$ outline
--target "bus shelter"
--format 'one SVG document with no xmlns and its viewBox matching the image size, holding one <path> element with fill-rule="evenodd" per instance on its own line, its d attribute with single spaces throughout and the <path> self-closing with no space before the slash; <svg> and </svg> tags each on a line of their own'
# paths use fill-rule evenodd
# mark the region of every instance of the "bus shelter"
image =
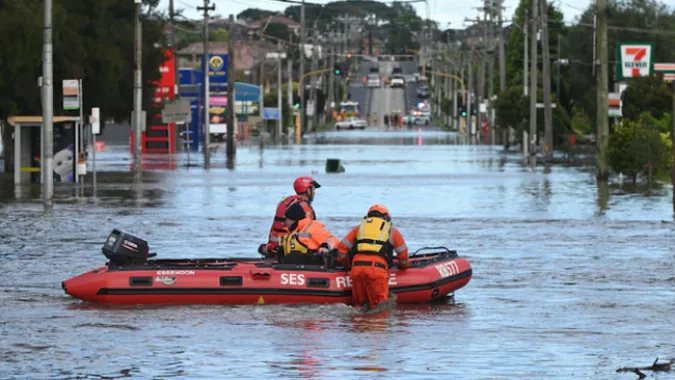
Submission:
<svg viewBox="0 0 675 380">
<path fill-rule="evenodd" d="M 8 120 L 9 125 L 14 128 L 14 184 L 37 183 L 43 183 L 42 175 L 43 159 L 42 155 L 44 143 L 42 131 L 43 121 L 42 116 L 10 116 Z M 61 182 L 72 182 L 75 178 L 79 140 L 78 126 L 80 125 L 80 118 L 68 116 L 53 116 L 53 146 L 54 156 L 53 167 L 55 180 Z"/>
</svg>

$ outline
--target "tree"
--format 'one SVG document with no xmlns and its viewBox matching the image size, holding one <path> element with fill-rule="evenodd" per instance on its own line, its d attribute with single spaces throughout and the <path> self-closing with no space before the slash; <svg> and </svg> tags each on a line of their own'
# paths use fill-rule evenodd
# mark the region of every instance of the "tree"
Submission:
<svg viewBox="0 0 675 380">
<path fill-rule="evenodd" d="M 215 41 L 221 42 L 228 41 L 229 39 L 229 34 L 227 30 L 223 28 L 220 28 L 210 32 L 209 36 L 209 40 L 212 41 L 217 42 Z"/>
<path fill-rule="evenodd" d="M 529 114 L 529 97 L 524 96 L 522 86 L 510 86 L 503 92 L 499 94 L 495 105 L 496 121 L 499 125 L 506 126 L 510 126 L 519 132 L 527 128 L 527 121 Z"/>
<path fill-rule="evenodd" d="M 284 41 L 288 41 L 290 36 L 290 30 L 287 25 L 280 23 L 275 22 L 271 22 L 266 28 L 264 33 L 270 36 L 275 37 L 279 39 Z"/>
<path fill-rule="evenodd" d="M 628 86 L 622 95 L 622 109 L 623 117 L 634 121 L 639 119 L 640 115 L 645 111 L 655 118 L 660 118 L 665 114 L 672 110 L 672 101 L 673 95 L 667 84 L 663 80 L 663 75 L 655 75 L 650 77 L 632 78 Z"/>
<path fill-rule="evenodd" d="M 675 36 L 668 32 L 675 30 L 675 16 L 665 4 L 654 1 L 636 0 L 623 0 L 607 2 L 608 23 L 611 27 L 608 31 L 608 38 L 609 56 L 614 58 L 618 42 L 650 42 L 655 44 L 655 62 L 672 62 L 675 58 L 675 51 L 671 48 L 675 43 Z M 597 103 L 596 98 L 596 82 L 592 71 L 593 43 L 593 16 L 595 12 L 594 4 L 590 4 L 587 9 L 579 18 L 576 25 L 569 28 L 568 36 L 563 42 L 563 57 L 569 59 L 570 64 L 566 72 L 569 94 L 576 105 L 583 108 L 584 112 L 589 115 L 595 115 Z M 613 61 L 610 65 L 610 88 L 612 88 L 612 81 L 616 67 Z M 639 33 L 632 29 L 639 29 Z"/>
<path fill-rule="evenodd" d="M 279 15 L 279 13 L 271 11 L 254 8 L 247 8 L 236 16 L 237 19 L 241 19 L 260 20 L 267 17 L 274 15 Z"/>
<path fill-rule="evenodd" d="M 83 85 L 85 115 L 94 106 L 101 107 L 101 119 L 128 120 L 133 107 L 134 33 L 134 19 L 135 7 L 133 2 L 109 0 L 100 1 L 86 0 L 61 0 L 54 3 L 53 11 L 54 113 L 59 116 L 69 113 L 62 110 L 61 84 L 63 79 L 82 79 Z M 41 76 L 42 30 L 42 0 L 7 0 L 0 2 L 0 119 L 19 114 L 29 115 L 42 114 L 40 90 L 37 86 L 37 78 Z M 154 95 L 154 83 L 160 78 L 159 67 L 164 60 L 162 45 L 164 20 L 155 10 L 159 0 L 145 0 L 142 18 L 143 50 L 142 74 L 144 80 L 143 101 L 147 106 Z M 10 133 L 6 127 L 3 136 L 5 141 L 11 141 Z M 5 155 L 12 155 L 12 144 L 6 144 Z"/>
<path fill-rule="evenodd" d="M 625 118 L 610 136 L 608 154 L 610 166 L 614 172 L 624 174 L 632 178 L 634 184 L 638 175 L 649 173 L 651 169 L 656 172 L 664 172 L 671 167 L 673 159 L 672 154 L 667 142 L 670 140 L 669 136 L 661 134 L 659 130 L 658 121 L 644 112 L 636 122 Z"/>
</svg>

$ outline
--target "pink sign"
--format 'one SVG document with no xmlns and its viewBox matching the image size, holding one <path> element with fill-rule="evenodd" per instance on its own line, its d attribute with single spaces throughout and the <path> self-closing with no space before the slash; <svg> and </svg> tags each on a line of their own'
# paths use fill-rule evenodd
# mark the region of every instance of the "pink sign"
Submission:
<svg viewBox="0 0 675 380">
<path fill-rule="evenodd" d="M 217 96 L 215 97 L 211 97 L 210 100 L 210 104 L 213 106 L 227 106 L 227 96 Z"/>
</svg>

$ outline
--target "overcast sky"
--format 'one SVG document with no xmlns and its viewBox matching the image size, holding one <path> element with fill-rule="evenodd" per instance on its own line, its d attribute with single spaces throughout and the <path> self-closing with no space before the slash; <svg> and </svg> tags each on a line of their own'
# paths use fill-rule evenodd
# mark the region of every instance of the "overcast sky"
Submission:
<svg viewBox="0 0 675 380">
<path fill-rule="evenodd" d="M 480 0 L 429 0 L 428 10 L 431 14 L 431 19 L 438 22 L 441 28 L 463 29 L 468 25 L 464 19 L 475 19 L 479 12 L 476 8 L 484 3 Z M 247 8 L 257 8 L 278 11 L 283 11 L 289 4 L 271 0 L 211 0 L 211 4 L 215 4 L 216 8 L 215 14 L 219 14 L 225 18 L 230 14 L 236 15 Z M 553 3 L 563 11 L 566 23 L 570 23 L 588 7 L 592 0 L 553 0 Z M 189 18 L 198 19 L 202 17 L 195 7 L 203 5 L 203 0 L 175 0 L 175 8 L 184 10 L 184 15 Z M 504 0 L 504 20 L 510 20 L 520 0 Z M 426 17 L 428 6 L 424 3 L 414 3 L 417 13 L 421 16 Z M 169 0 L 160 0 L 160 7 L 168 8 Z M 328 3 L 330 0 L 306 0 L 317 3 Z M 665 0 L 665 3 L 672 5 L 675 0 Z"/>
</svg>

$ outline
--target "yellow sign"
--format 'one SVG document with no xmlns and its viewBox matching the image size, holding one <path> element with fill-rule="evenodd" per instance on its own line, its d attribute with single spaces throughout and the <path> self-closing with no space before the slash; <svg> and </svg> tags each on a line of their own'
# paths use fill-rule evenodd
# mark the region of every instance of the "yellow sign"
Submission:
<svg viewBox="0 0 675 380">
<path fill-rule="evenodd" d="M 213 70 L 221 70 L 224 64 L 224 60 L 219 56 L 213 56 L 209 61 L 209 63 L 211 66 Z"/>
<path fill-rule="evenodd" d="M 258 304 L 265 304 L 264 298 L 261 296 L 260 297 L 258 300 Z"/>
</svg>

